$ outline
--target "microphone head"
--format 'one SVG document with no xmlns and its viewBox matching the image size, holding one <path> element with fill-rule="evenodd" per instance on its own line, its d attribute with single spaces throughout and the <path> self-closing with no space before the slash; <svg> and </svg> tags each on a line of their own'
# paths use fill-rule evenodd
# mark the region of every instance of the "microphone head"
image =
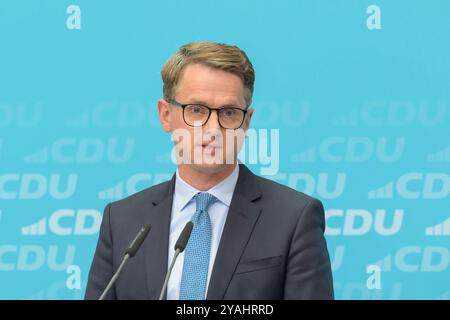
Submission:
<svg viewBox="0 0 450 320">
<path fill-rule="evenodd" d="M 129 254 L 130 258 L 134 256 L 138 250 L 145 239 L 151 228 L 150 224 L 145 224 L 140 230 L 126 251 L 125 254 Z"/>
<path fill-rule="evenodd" d="M 193 224 L 190 220 L 185 226 L 178 239 L 175 245 L 175 250 L 180 250 L 180 253 L 184 251 L 190 237 L 193 228 Z"/>
</svg>

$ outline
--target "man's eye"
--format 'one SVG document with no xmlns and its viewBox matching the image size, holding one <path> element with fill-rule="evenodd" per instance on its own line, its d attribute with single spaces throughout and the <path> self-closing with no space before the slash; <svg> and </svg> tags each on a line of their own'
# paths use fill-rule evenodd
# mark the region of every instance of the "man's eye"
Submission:
<svg viewBox="0 0 450 320">
<path fill-rule="evenodd" d="M 208 113 L 208 109 L 202 106 L 193 106 L 192 108 L 195 114 L 196 113 L 206 114 Z"/>
<path fill-rule="evenodd" d="M 203 108 L 199 106 L 192 106 L 191 109 L 192 112 L 195 113 L 201 113 L 203 112 Z"/>
<path fill-rule="evenodd" d="M 223 112 L 224 115 L 228 117 L 231 117 L 235 115 L 236 113 L 237 112 L 233 109 L 225 109 Z"/>
</svg>

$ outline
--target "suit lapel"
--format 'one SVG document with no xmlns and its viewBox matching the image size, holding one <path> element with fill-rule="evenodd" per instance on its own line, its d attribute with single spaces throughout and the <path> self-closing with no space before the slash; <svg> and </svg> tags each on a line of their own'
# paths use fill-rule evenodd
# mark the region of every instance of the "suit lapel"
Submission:
<svg viewBox="0 0 450 320">
<path fill-rule="evenodd" d="M 145 249 L 146 255 L 146 274 L 149 298 L 153 300 L 158 299 L 168 267 L 168 251 L 170 227 L 170 222 L 175 182 L 175 174 L 167 185 L 167 187 L 162 189 L 154 198 L 150 205 L 148 223 L 150 223 L 152 228 L 149 234 L 149 239 L 143 243 L 147 245 Z"/>
<path fill-rule="evenodd" d="M 258 184 L 253 175 L 244 165 L 240 165 L 239 177 L 234 192 L 216 256 L 211 276 L 206 299 L 217 300 L 223 299 L 234 272 L 248 241 L 257 220 L 261 212 L 261 206 L 253 201 L 260 197 L 261 193 Z"/>
</svg>

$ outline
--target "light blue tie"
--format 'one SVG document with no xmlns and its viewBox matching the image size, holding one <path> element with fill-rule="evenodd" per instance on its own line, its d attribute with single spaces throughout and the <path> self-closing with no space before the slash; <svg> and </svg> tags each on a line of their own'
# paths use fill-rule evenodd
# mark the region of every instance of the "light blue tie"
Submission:
<svg viewBox="0 0 450 320">
<path fill-rule="evenodd" d="M 217 200 L 212 194 L 204 193 L 199 193 L 194 196 L 196 203 L 196 211 L 191 220 L 194 226 L 184 254 L 184 262 L 181 282 L 179 300 L 201 300 L 205 299 L 205 295 L 209 265 L 211 242 L 211 224 L 210 217 L 207 210 L 210 205 Z"/>
</svg>

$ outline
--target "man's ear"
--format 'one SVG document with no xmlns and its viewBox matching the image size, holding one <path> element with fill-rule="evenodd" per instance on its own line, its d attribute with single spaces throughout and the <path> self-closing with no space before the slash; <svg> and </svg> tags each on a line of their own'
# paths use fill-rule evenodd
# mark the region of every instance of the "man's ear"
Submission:
<svg viewBox="0 0 450 320">
<path fill-rule="evenodd" d="M 163 99 L 159 99 L 157 104 L 159 117 L 162 127 L 165 132 L 170 132 L 172 131 L 171 120 L 171 111 L 169 103 Z"/>
</svg>

